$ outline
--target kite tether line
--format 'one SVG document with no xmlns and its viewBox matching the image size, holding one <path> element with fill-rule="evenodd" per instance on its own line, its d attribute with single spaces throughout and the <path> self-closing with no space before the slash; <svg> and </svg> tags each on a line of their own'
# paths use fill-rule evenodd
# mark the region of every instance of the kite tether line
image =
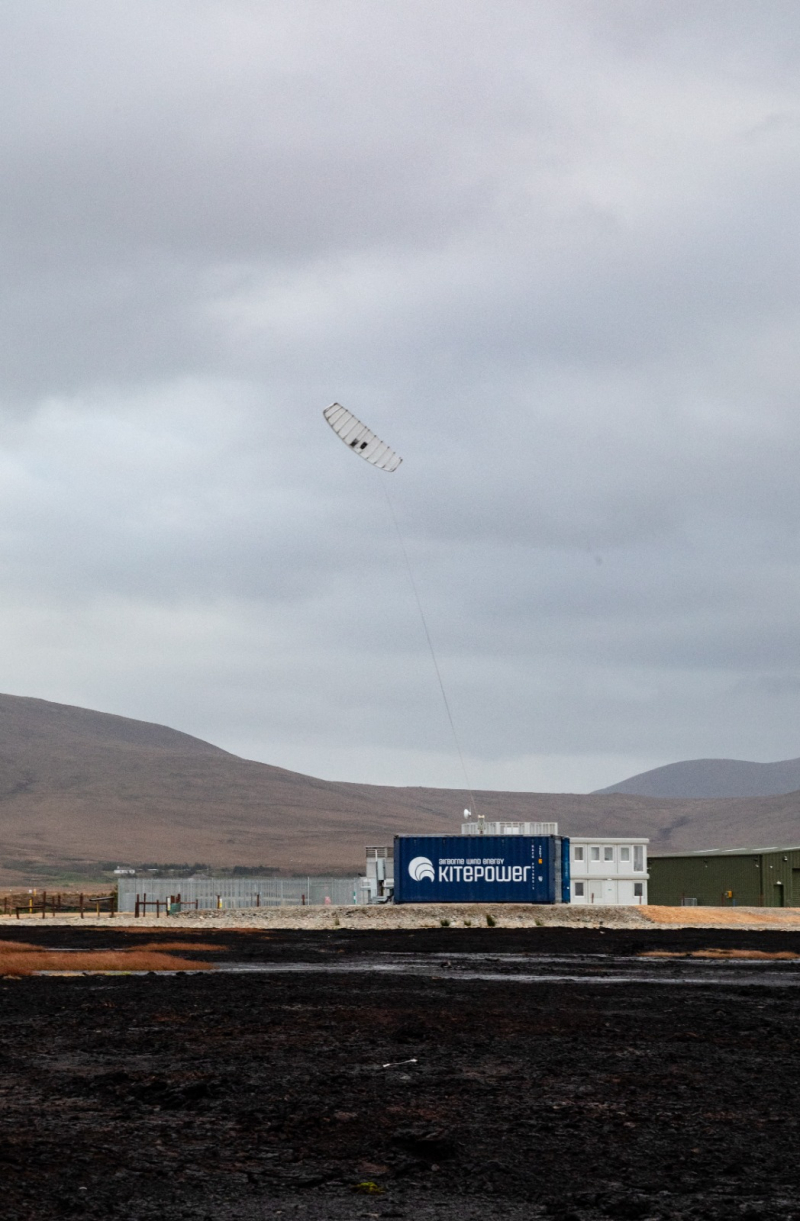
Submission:
<svg viewBox="0 0 800 1221">
<path fill-rule="evenodd" d="M 477 816 L 478 811 L 473 788 L 470 781 L 462 749 L 430 632 L 406 547 L 387 486 L 383 483 L 386 500 L 406 567 L 409 580 L 414 596 L 435 671 L 439 687 L 466 784 L 466 789 L 470 796 L 472 813 Z"/>
<path fill-rule="evenodd" d="M 391 472 L 397 469 L 403 459 L 350 411 L 340 403 L 332 403 L 322 413 L 336 435 L 359 458 L 380 470 Z M 401 550 L 419 614 L 436 673 L 438 688 L 441 692 L 459 758 L 474 814 L 478 813 L 475 800 L 475 793 L 470 783 L 462 749 L 441 672 L 423 607 L 401 531 L 388 489 L 385 483 L 386 500 Z"/>
<path fill-rule="evenodd" d="M 332 429 L 353 452 L 371 465 L 385 472 L 393 472 L 402 464 L 402 458 L 380 439 L 361 421 L 339 403 L 334 403 L 324 410 L 323 415 Z M 473 812 L 477 815 L 474 791 L 470 782 L 462 749 L 430 632 L 408 554 L 393 505 L 385 482 L 384 491 L 420 617 L 466 784 L 466 790 L 470 796 Z"/>
</svg>

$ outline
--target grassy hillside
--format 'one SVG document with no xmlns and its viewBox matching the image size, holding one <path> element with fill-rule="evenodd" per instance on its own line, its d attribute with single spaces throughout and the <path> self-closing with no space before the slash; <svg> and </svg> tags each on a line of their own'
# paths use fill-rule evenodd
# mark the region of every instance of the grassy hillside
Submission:
<svg viewBox="0 0 800 1221">
<path fill-rule="evenodd" d="M 365 844 L 388 842 L 396 832 L 440 833 L 457 831 L 467 795 L 457 790 L 388 787 L 329 782 L 237 757 L 201 740 L 162 726 L 39 700 L 0 694 L 0 881 L 13 882 L 41 867 L 78 876 L 96 863 L 203 862 L 213 866 L 265 865 L 287 872 L 353 871 L 362 868 Z M 566 834 L 650 835 L 654 851 L 800 842 L 800 794 L 741 800 L 675 800 L 620 794 L 585 795 L 485 792 L 476 794 L 479 808 L 488 817 L 557 819 Z"/>
</svg>

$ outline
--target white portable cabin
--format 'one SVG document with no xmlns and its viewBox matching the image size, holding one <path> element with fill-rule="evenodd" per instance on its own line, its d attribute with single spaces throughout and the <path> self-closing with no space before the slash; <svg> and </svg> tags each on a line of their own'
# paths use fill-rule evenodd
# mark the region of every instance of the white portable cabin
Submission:
<svg viewBox="0 0 800 1221">
<path fill-rule="evenodd" d="M 650 839 L 640 837 L 630 838 L 578 837 L 570 836 L 570 900 L 572 904 L 628 905 L 648 904 L 647 847 Z"/>
</svg>

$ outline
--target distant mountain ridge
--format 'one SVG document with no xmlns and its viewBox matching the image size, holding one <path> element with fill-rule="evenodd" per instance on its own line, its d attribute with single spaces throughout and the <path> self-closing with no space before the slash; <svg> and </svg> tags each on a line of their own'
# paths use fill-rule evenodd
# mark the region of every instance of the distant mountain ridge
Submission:
<svg viewBox="0 0 800 1221">
<path fill-rule="evenodd" d="M 594 791 L 594 795 L 603 795 L 616 793 L 658 798 L 697 799 L 745 798 L 784 795 L 800 790 L 800 758 L 770 763 L 761 763 L 728 759 L 699 759 L 673 763 L 638 774 L 614 785 Z"/>
<path fill-rule="evenodd" d="M 468 795 L 458 790 L 331 782 L 241 758 L 194 737 L 160 725 L 37 699 L 0 694 L 0 883 L 18 883 L 20 879 L 105 862 L 136 865 L 159 862 L 203 862 L 213 866 L 268 866 L 294 874 L 354 873 L 363 870 L 365 845 L 390 844 L 395 833 L 457 834 Z M 563 835 L 648 836 L 653 853 L 711 848 L 800 844 L 800 791 L 778 796 L 702 800 L 611 792 L 597 795 L 477 791 L 476 808 L 488 819 L 558 821 Z"/>
</svg>

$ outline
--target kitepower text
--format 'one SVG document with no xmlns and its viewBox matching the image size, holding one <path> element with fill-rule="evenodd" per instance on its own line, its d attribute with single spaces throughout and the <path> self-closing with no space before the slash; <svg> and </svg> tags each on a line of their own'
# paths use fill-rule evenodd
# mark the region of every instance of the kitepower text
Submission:
<svg viewBox="0 0 800 1221">
<path fill-rule="evenodd" d="M 502 858 L 440 858 L 438 865 L 438 881 L 443 882 L 473 882 L 481 880 L 488 882 L 527 882 L 533 866 L 505 866 Z"/>
</svg>

